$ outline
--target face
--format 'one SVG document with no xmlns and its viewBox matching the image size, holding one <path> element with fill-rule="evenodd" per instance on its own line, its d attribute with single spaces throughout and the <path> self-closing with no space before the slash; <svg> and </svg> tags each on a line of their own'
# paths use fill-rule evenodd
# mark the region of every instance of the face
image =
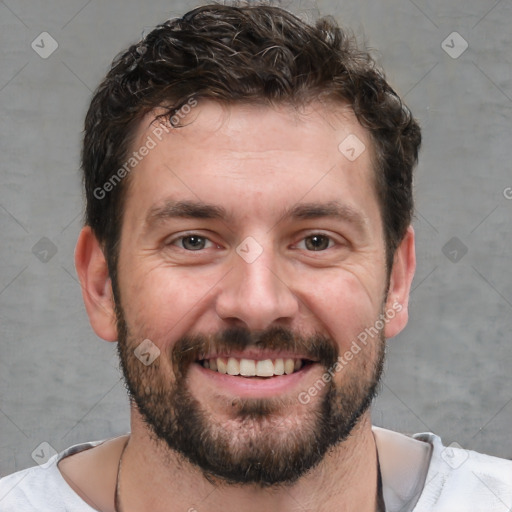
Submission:
<svg viewBox="0 0 512 512">
<path fill-rule="evenodd" d="M 293 482 L 321 461 L 330 448 L 345 439 L 368 409 L 382 370 L 384 344 L 383 317 L 390 305 L 382 224 L 374 183 L 368 135 L 344 106 L 312 105 L 300 113 L 288 107 L 239 106 L 223 107 L 210 101 L 197 104 L 182 126 L 157 137 L 149 116 L 138 129 L 141 146 L 151 137 L 156 143 L 131 174 L 121 234 L 118 274 L 118 330 L 120 359 L 132 399 L 156 442 L 185 458 L 209 478 L 226 483 L 253 483 L 263 486 Z M 367 147 L 355 160 L 347 158 L 337 147 L 351 134 Z M 355 350 L 354 345 L 364 332 L 375 333 Z M 145 346 L 146 362 L 135 356 Z"/>
</svg>

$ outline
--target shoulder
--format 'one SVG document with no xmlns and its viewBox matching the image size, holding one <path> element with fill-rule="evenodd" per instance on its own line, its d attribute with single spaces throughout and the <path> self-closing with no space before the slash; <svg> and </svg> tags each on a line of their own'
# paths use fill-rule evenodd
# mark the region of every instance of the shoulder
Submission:
<svg viewBox="0 0 512 512">
<path fill-rule="evenodd" d="M 51 457 L 45 464 L 29 468 L 12 474 L 0 479 L 0 512 L 94 512 L 71 488 L 64 479 L 57 466 L 58 462 L 63 458 L 72 454 L 95 446 L 102 441 L 85 443 L 71 447 L 64 451 Z"/>
<path fill-rule="evenodd" d="M 499 458 L 464 449 L 455 443 L 449 446 L 444 446 L 440 438 L 432 433 L 423 433 L 412 436 L 418 440 L 429 443 L 432 447 L 432 455 L 423 491 L 414 510 L 416 512 L 439 512 L 444 511 L 459 512 L 508 512 L 512 506 L 512 461 Z"/>
</svg>

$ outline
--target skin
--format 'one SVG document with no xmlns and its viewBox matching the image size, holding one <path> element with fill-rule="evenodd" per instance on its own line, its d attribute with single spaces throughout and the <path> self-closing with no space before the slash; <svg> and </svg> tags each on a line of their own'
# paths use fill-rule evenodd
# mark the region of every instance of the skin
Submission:
<svg viewBox="0 0 512 512">
<path fill-rule="evenodd" d="M 365 328 L 374 325 L 381 312 L 399 304 L 403 307 L 385 325 L 383 335 L 388 339 L 399 333 L 407 324 L 407 303 L 415 267 L 414 234 L 411 226 L 396 252 L 386 297 L 387 278 L 382 220 L 375 190 L 369 137 L 348 108 L 339 104 L 312 103 L 300 113 L 287 106 L 270 107 L 238 105 L 224 108 L 213 102 L 201 102 L 186 119 L 186 125 L 167 134 L 132 171 L 123 220 L 119 262 L 119 286 L 124 314 L 134 339 L 150 339 L 164 354 L 185 333 L 211 333 L 237 325 L 256 331 L 279 325 L 304 333 L 319 332 L 333 339 L 342 355 Z M 369 412 L 365 413 L 350 437 L 325 456 L 321 463 L 291 486 L 263 489 L 256 486 L 211 485 L 196 468 L 153 440 L 135 405 L 131 409 L 131 437 L 124 436 L 63 460 L 58 466 L 68 482 L 84 499 L 103 512 L 114 511 L 113 495 L 120 452 L 127 441 L 122 467 L 122 502 L 131 512 L 172 510 L 225 511 L 293 511 L 374 511 L 376 506 L 377 459 Z M 110 341 L 118 340 L 111 285 L 102 248 L 88 226 L 81 231 L 76 250 L 76 264 L 91 325 L 100 338 Z M 191 372 L 187 381 L 189 389 L 215 422 L 240 433 L 240 426 L 227 404 L 237 393 L 212 388 L 199 372 Z M 229 219 L 170 219 L 148 224 L 148 212 L 170 199 L 207 202 L 226 208 Z M 279 416 L 285 428 L 300 428 L 320 399 L 321 392 L 305 405 L 297 401 L 298 393 L 311 387 L 326 370 L 318 365 L 283 395 Z M 324 217 L 306 220 L 282 218 L 283 211 L 303 202 L 326 203 L 336 201 L 356 213 L 359 220 Z M 334 374 L 334 385 L 342 387 L 349 377 L 368 379 L 378 352 L 376 336 L 343 370 Z M 368 148 L 352 163 L 337 148 L 349 134 L 355 134 Z M 249 236 L 255 238 L 263 253 L 249 264 L 235 252 L 240 243 Z M 179 238 L 191 232 L 211 241 L 202 251 L 186 251 Z M 319 233 L 330 237 L 329 247 L 322 251 L 307 250 L 306 237 Z M 151 132 L 154 112 L 140 123 L 138 141 L 141 145 Z M 172 367 L 163 361 L 161 369 L 172 383 Z M 91 475 L 102 466 L 103 477 L 93 482 Z M 259 436 L 280 435 L 262 427 Z M 244 443 L 244 435 L 239 435 L 234 442 Z"/>
</svg>

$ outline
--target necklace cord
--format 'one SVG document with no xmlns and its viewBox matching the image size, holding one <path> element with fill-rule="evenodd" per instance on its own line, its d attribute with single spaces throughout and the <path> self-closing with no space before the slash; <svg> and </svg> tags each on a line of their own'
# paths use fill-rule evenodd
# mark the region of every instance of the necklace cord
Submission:
<svg viewBox="0 0 512 512">
<path fill-rule="evenodd" d="M 125 444 L 121 452 L 118 464 L 116 480 L 114 498 L 114 508 L 115 512 L 122 512 L 121 504 L 120 499 L 120 479 L 122 460 L 127 447 L 129 442 L 129 438 Z"/>
</svg>

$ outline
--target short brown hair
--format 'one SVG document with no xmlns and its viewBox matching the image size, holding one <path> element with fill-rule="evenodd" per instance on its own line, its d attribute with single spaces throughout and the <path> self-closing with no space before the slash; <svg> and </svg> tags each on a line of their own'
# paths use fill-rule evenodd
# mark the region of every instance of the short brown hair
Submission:
<svg viewBox="0 0 512 512">
<path fill-rule="evenodd" d="M 118 251 L 126 183 L 120 183 L 100 198 L 97 193 L 126 161 L 134 132 L 143 116 L 157 107 L 165 107 L 166 116 L 171 117 L 192 98 L 205 98 L 229 103 L 241 102 L 305 104 L 322 96 L 350 105 L 361 125 L 367 129 L 373 144 L 377 190 L 383 222 L 389 270 L 395 252 L 411 221 L 413 208 L 412 172 L 417 160 L 421 137 L 420 129 L 410 112 L 391 87 L 367 50 L 359 48 L 355 38 L 343 31 L 331 17 L 320 18 L 313 27 L 279 7 L 252 3 L 241 5 L 205 5 L 158 26 L 143 39 L 115 57 L 109 72 L 94 94 L 85 122 L 82 162 L 86 197 L 86 224 L 90 225 L 105 251 L 112 280 L 115 286 Z"/>
</svg>

